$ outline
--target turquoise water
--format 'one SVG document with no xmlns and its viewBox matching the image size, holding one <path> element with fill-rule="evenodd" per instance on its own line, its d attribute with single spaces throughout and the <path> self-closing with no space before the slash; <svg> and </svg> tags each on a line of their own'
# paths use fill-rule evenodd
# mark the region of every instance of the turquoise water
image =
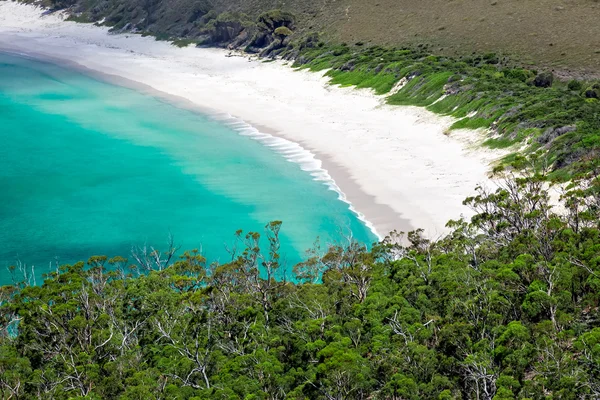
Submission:
<svg viewBox="0 0 600 400">
<path fill-rule="evenodd" d="M 336 193 L 273 150 L 210 117 L 174 106 L 154 97 L 100 81 L 76 71 L 50 64 L 0 53 L 0 283 L 8 283 L 7 267 L 19 261 L 36 267 L 37 275 L 47 272 L 51 263 L 69 263 L 98 254 L 129 257 L 133 246 L 151 245 L 164 250 L 170 234 L 182 249 L 201 249 L 209 260 L 227 261 L 225 245 L 233 243 L 233 233 L 239 229 L 262 232 L 265 223 L 282 219 L 282 253 L 291 267 L 319 236 L 322 243 L 342 241 L 341 227 L 359 240 L 369 243 L 376 238 L 339 198 Z"/>
</svg>

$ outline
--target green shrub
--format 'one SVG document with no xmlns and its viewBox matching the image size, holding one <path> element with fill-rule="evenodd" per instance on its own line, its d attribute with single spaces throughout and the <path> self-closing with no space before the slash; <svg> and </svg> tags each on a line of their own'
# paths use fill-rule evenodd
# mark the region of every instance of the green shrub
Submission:
<svg viewBox="0 0 600 400">
<path fill-rule="evenodd" d="M 83 13 L 81 14 L 72 14 L 65 20 L 79 23 L 90 23 L 92 22 L 89 17 L 89 16 Z"/>
<path fill-rule="evenodd" d="M 274 32 L 275 35 L 282 37 L 286 37 L 292 35 L 293 32 L 287 27 L 285 26 L 281 26 L 277 28 L 276 28 Z"/>
<path fill-rule="evenodd" d="M 183 39 L 179 38 L 181 39 L 177 39 L 172 42 L 173 45 L 178 47 L 183 48 L 193 44 L 197 44 L 197 41 L 190 39 Z"/>
<path fill-rule="evenodd" d="M 533 81 L 533 85 L 537 86 L 535 87 L 540 87 L 547 88 L 552 86 L 554 79 L 552 72 L 542 72 L 535 77 Z"/>
<path fill-rule="evenodd" d="M 583 87 L 583 83 L 577 80 L 572 80 L 568 82 L 568 89 L 574 91 L 580 91 Z"/>
<path fill-rule="evenodd" d="M 518 80 L 522 82 L 525 82 L 533 77 L 533 73 L 531 71 L 523 69 L 513 69 L 511 70 L 505 71 L 505 76 L 508 78 Z"/>
</svg>

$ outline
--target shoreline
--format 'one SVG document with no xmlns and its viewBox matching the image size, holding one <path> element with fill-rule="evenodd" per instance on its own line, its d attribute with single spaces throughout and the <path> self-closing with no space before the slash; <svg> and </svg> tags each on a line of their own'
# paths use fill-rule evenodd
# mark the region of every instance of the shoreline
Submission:
<svg viewBox="0 0 600 400">
<path fill-rule="evenodd" d="M 374 95 L 367 90 L 329 86 L 322 74 L 294 70 L 280 62 L 265 63 L 242 56 L 230 57 L 225 49 L 180 48 L 133 34 L 110 35 L 105 28 L 62 21 L 58 15 L 41 16 L 41 9 L 21 4 L 0 2 L 0 47 L 47 61 L 75 66 L 117 84 L 135 89 L 211 116 L 227 115 L 252 127 L 259 133 L 290 142 L 302 148 L 316 166 L 308 170 L 281 151 L 275 150 L 315 177 L 315 171 L 326 173 L 321 179 L 381 238 L 394 229 L 406 231 L 424 227 L 427 237 L 434 238 L 445 233 L 445 222 L 470 213 L 461 201 L 474 191 L 476 185 L 490 183 L 487 178 L 490 162 L 502 154 L 470 149 L 466 142 L 478 141 L 478 132 L 456 133 L 462 139 L 456 140 L 444 134 L 454 119 L 437 116 L 424 109 L 383 105 L 383 97 Z"/>
<path fill-rule="evenodd" d="M 264 146 L 271 148 L 278 146 L 266 143 L 264 135 L 279 141 L 285 141 L 299 147 L 304 156 L 309 156 L 320 165 L 311 170 L 306 170 L 300 163 L 288 158 L 284 152 L 277 149 L 272 150 L 292 162 L 298 164 L 306 172 L 338 194 L 338 199 L 347 204 L 351 212 L 381 241 L 393 229 L 401 229 L 406 232 L 414 229 L 406 219 L 398 218 L 399 224 L 393 224 L 389 216 L 396 216 L 394 211 L 391 207 L 375 202 L 374 197 L 362 192 L 346 170 L 331 160 L 324 154 L 320 154 L 282 136 L 269 128 L 254 124 L 250 124 L 245 121 L 221 111 L 206 108 L 198 105 L 183 97 L 162 92 L 148 85 L 117 75 L 107 74 L 68 60 L 55 58 L 51 55 L 39 53 L 30 53 L 4 45 L 0 39 L 0 53 L 9 54 L 42 62 L 46 62 L 80 72 L 94 79 L 118 86 L 125 87 L 166 102 L 179 108 L 201 113 L 204 116 L 221 122 L 241 135 L 249 136 L 254 140 L 259 141 Z M 374 223 L 358 210 L 369 207 L 377 209 L 376 215 L 385 218 Z M 391 228 L 382 235 L 377 226 L 387 226 Z M 356 199 L 359 203 L 358 207 L 353 203 L 348 199 Z M 242 132 L 253 129 L 254 134 L 247 134 Z M 343 191 L 340 185 L 346 189 Z"/>
</svg>

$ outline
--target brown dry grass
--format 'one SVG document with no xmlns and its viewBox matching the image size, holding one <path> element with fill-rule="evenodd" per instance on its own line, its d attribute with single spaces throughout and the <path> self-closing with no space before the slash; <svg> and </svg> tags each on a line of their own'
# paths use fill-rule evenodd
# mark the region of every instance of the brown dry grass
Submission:
<svg viewBox="0 0 600 400">
<path fill-rule="evenodd" d="M 511 56 L 525 63 L 554 69 L 568 75 L 600 75 L 600 0 L 306 0 L 284 1 L 256 0 L 220 0 L 230 7 L 240 7 L 248 11 L 273 7 L 288 9 L 299 15 L 301 29 L 320 31 L 339 41 L 351 44 L 358 42 L 383 45 L 412 45 L 425 43 L 433 45 L 431 52 L 454 55 L 493 52 Z"/>
<path fill-rule="evenodd" d="M 582 73 L 600 74 L 600 2 L 591 0 L 371 0 L 350 0 L 345 17 L 334 24 L 334 31 L 338 38 L 349 42 L 362 41 L 391 45 L 430 43 L 435 45 L 434 51 L 449 54 L 466 54 L 474 52 L 496 52 L 516 57 L 524 62 L 556 69 Z"/>
</svg>

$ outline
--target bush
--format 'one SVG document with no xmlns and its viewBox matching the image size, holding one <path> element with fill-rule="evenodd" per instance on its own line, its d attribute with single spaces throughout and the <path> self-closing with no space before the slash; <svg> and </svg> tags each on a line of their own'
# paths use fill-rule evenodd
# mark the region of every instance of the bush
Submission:
<svg viewBox="0 0 600 400">
<path fill-rule="evenodd" d="M 579 91 L 581 90 L 583 86 L 581 82 L 577 80 L 572 80 L 568 82 L 568 89 L 574 91 Z"/>
<path fill-rule="evenodd" d="M 532 77 L 532 72 L 527 70 L 521 69 L 513 69 L 505 72 L 505 76 L 508 78 L 518 80 L 522 82 L 525 82 Z"/>
<path fill-rule="evenodd" d="M 586 98 L 590 99 L 591 98 L 596 99 L 600 97 L 600 90 L 592 88 L 587 89 L 584 94 Z"/>
<path fill-rule="evenodd" d="M 547 88 L 552 86 L 554 78 L 553 74 L 550 72 L 543 72 L 536 76 L 533 82 L 534 86 L 539 87 Z"/>
<path fill-rule="evenodd" d="M 195 40 L 191 39 L 180 39 L 182 38 L 174 40 L 173 40 L 172 44 L 177 47 L 183 48 L 193 44 L 197 44 L 197 42 Z"/>
<path fill-rule="evenodd" d="M 277 28 L 276 28 L 274 32 L 274 34 L 283 38 L 288 36 L 292 35 L 293 32 L 287 27 L 285 26 L 281 26 Z"/>
</svg>

